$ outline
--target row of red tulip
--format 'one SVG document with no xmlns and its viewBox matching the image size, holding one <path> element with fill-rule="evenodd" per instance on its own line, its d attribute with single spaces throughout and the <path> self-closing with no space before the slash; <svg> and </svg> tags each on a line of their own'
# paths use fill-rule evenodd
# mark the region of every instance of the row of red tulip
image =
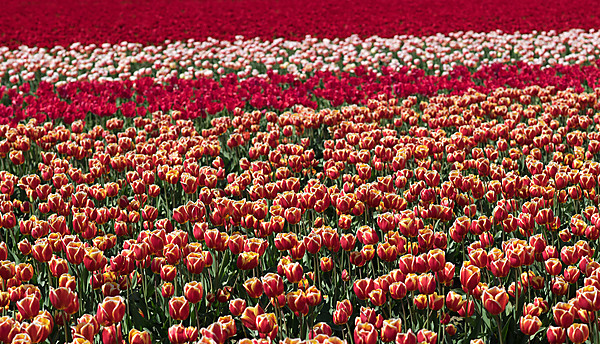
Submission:
<svg viewBox="0 0 600 344">
<path fill-rule="evenodd" d="M 397 72 L 385 69 L 383 75 L 359 72 L 354 75 L 343 73 L 340 77 L 330 73 L 319 72 L 302 82 L 292 75 L 280 75 L 269 72 L 269 78 L 251 78 L 239 81 L 233 73 L 218 82 L 208 78 L 189 80 L 171 79 L 167 85 L 156 83 L 150 78 L 134 81 L 114 82 L 75 82 L 56 87 L 43 81 L 34 91 L 28 82 L 17 88 L 0 87 L 0 124 L 17 123 L 32 117 L 38 121 L 62 119 L 68 123 L 85 118 L 89 114 L 102 117 L 121 116 L 131 118 L 158 111 L 175 110 L 179 119 L 192 119 L 220 113 L 225 110 L 232 112 L 236 107 L 252 109 L 284 111 L 298 105 L 314 108 L 323 108 L 345 104 L 365 104 L 379 97 L 407 97 L 411 95 L 433 95 L 439 92 L 450 92 L 454 94 L 466 94 L 474 90 L 486 93 L 507 85 L 521 89 L 537 86 L 555 88 L 553 92 L 570 88 L 579 93 L 584 90 L 584 85 L 596 88 L 600 75 L 596 66 L 557 66 L 544 69 L 519 63 L 515 65 L 495 65 L 484 67 L 471 74 L 465 67 L 456 67 L 450 78 L 425 75 L 423 70 L 409 70 L 404 68 Z M 202 133 L 208 135 L 214 133 L 215 128 L 203 128 Z"/>
<path fill-rule="evenodd" d="M 7 33 L 1 37 L 1 44 L 10 46 L 27 45 L 51 46 L 56 45 L 68 46 L 76 42 L 92 43 L 105 42 L 120 42 L 161 43 L 168 40 L 204 39 L 208 37 L 231 40 L 239 35 L 269 39 L 276 37 L 298 39 L 308 35 L 323 37 L 346 37 L 351 35 L 388 37 L 403 33 L 422 35 L 462 31 L 493 31 L 497 30 L 529 32 L 537 30 L 563 30 L 575 28 L 596 28 L 599 24 L 595 2 L 586 0 L 571 4 L 558 1 L 528 1 L 511 4 L 501 1 L 488 1 L 484 3 L 468 0 L 453 2 L 438 1 L 430 3 L 426 11 L 417 3 L 408 1 L 387 2 L 378 0 L 367 4 L 340 0 L 323 5 L 315 1 L 299 4 L 292 1 L 264 1 L 254 0 L 241 3 L 233 1 L 211 3 L 155 1 L 151 3 L 120 3 L 116 5 L 109 1 L 63 1 L 57 4 L 38 1 L 25 4 L 14 0 L 5 1 L 5 10 L 0 18 L 0 31 Z M 257 22 L 255 18 L 265 19 Z"/>
</svg>

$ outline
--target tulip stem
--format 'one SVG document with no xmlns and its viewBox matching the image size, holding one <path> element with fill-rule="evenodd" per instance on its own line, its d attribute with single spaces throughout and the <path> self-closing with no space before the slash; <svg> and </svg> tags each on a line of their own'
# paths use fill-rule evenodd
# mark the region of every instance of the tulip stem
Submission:
<svg viewBox="0 0 600 344">
<path fill-rule="evenodd" d="M 504 341 L 502 335 L 501 323 L 500 320 L 499 315 L 496 315 L 495 318 L 497 326 L 498 334 L 498 339 L 500 344 L 504 344 Z"/>
<path fill-rule="evenodd" d="M 413 316 L 414 310 L 413 305 L 414 307 L 414 301 L 411 305 L 411 303 L 408 304 L 409 310 L 411 321 L 411 326 L 414 327 L 415 325 L 414 317 Z M 414 300 L 414 291 L 411 291 L 411 300 Z"/>
<path fill-rule="evenodd" d="M 516 277 L 515 280 L 515 303 L 514 314 L 515 322 L 518 323 L 518 317 L 519 311 L 518 313 L 519 299 L 519 288 L 518 281 L 519 275 L 517 270 L 515 270 Z"/>
<path fill-rule="evenodd" d="M 349 338 L 349 343 L 353 343 L 353 336 L 351 332 L 350 327 L 347 321 L 346 324 L 346 325 L 348 333 L 347 338 Z"/>
<path fill-rule="evenodd" d="M 65 336 L 65 343 L 66 343 L 70 342 L 68 340 L 68 323 L 65 318 L 65 324 L 64 328 Z M 66 312 L 64 316 L 66 319 Z"/>
<path fill-rule="evenodd" d="M 198 312 L 200 305 L 200 303 L 198 303 L 194 305 L 195 311 L 195 316 L 198 330 L 199 329 L 200 329 L 199 321 Z"/>
</svg>

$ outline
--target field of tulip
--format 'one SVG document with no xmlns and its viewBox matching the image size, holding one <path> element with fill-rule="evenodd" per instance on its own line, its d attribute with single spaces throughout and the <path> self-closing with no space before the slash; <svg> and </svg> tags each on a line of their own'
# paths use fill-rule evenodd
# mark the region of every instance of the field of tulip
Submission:
<svg viewBox="0 0 600 344">
<path fill-rule="evenodd" d="M 355 1 L 212 1 L 130 1 L 112 5 L 110 1 L 8 1 L 0 15 L 0 339 L 1 343 L 146 344 L 154 343 L 251 344 L 420 344 L 600 343 L 600 56 L 600 10 L 592 0 L 569 5 L 559 1 L 434 1 L 426 12 L 418 2 L 374 0 L 370 7 Z"/>
</svg>

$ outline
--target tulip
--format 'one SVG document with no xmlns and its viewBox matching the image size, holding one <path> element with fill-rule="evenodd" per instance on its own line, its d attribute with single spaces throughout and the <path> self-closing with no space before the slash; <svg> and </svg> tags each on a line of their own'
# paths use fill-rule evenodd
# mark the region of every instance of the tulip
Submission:
<svg viewBox="0 0 600 344">
<path fill-rule="evenodd" d="M 33 342 L 31 337 L 26 333 L 20 333 L 18 334 L 17 334 L 13 337 L 12 342 L 14 344 L 29 344 Z"/>
<path fill-rule="evenodd" d="M 444 296 L 442 295 L 438 295 L 437 293 L 433 293 L 433 294 L 428 295 L 428 307 L 433 310 L 437 311 L 441 309 L 444 305 Z"/>
<path fill-rule="evenodd" d="M 74 302 L 75 295 L 72 291 L 64 287 L 60 287 L 55 289 L 50 287 L 50 300 L 52 304 L 56 309 L 60 310 L 64 310 L 68 307 L 70 303 Z"/>
<path fill-rule="evenodd" d="M 19 333 L 18 325 L 12 317 L 2 316 L 0 319 L 0 341 L 5 342 L 3 343 L 8 343 L 12 342 L 13 338 Z"/>
<path fill-rule="evenodd" d="M 257 316 L 264 313 L 263 309 L 258 305 L 255 307 L 247 307 L 243 312 L 240 318 L 241 321 L 244 326 L 251 330 L 257 330 L 256 323 Z"/>
<path fill-rule="evenodd" d="M 401 332 L 401 325 L 402 323 L 400 319 L 389 319 L 383 321 L 383 325 L 381 329 L 381 338 L 383 342 L 391 342 L 395 340 L 397 336 L 397 334 Z"/>
<path fill-rule="evenodd" d="M 297 317 L 301 314 L 305 316 L 309 313 L 309 307 L 305 293 L 301 290 L 296 290 L 298 291 L 288 293 L 286 296 L 286 301 L 288 306 L 295 314 Z"/>
<path fill-rule="evenodd" d="M 65 250 L 66 256 L 67 261 L 72 264 L 77 265 L 81 264 L 83 262 L 85 254 L 83 243 L 79 242 L 73 242 L 75 241 L 71 242 L 67 245 Z"/>
<path fill-rule="evenodd" d="M 223 317 L 219 317 L 218 321 L 221 325 L 223 327 L 224 331 L 228 338 L 235 336 L 237 330 L 236 327 L 235 322 L 231 316 L 225 316 Z"/>
<path fill-rule="evenodd" d="M 562 271 L 562 264 L 559 259 L 554 258 L 550 258 L 544 262 L 546 271 L 552 276 L 555 276 L 559 275 Z"/>
<path fill-rule="evenodd" d="M 375 285 L 372 279 L 368 278 L 364 279 L 363 279 L 355 281 L 353 285 L 353 289 L 358 298 L 362 300 L 366 300 L 369 296 L 370 293 L 375 289 Z"/>
<path fill-rule="evenodd" d="M 435 344 L 437 341 L 437 333 L 425 329 L 421 329 L 417 334 L 417 341 L 420 343 L 424 342 L 430 344 Z"/>
<path fill-rule="evenodd" d="M 578 307 L 584 309 L 588 311 L 593 312 L 600 310 L 600 290 L 594 286 L 590 285 L 582 288 L 578 290 L 578 295 L 577 299 L 578 303 Z"/>
<path fill-rule="evenodd" d="M 359 344 L 375 344 L 377 341 L 377 331 L 373 325 L 369 323 L 360 323 L 355 327 L 354 334 L 354 343 Z"/>
<path fill-rule="evenodd" d="M 314 286 L 310 286 L 305 292 L 307 302 L 308 306 L 313 307 L 314 307 L 321 303 L 322 299 L 322 294 L 320 290 L 319 290 Z"/>
<path fill-rule="evenodd" d="M 52 324 L 51 320 L 45 317 L 41 317 L 38 316 L 26 327 L 25 332 L 30 336 L 32 343 L 39 343 L 45 341 L 48 337 L 52 331 Z"/>
<path fill-rule="evenodd" d="M 589 334 L 589 328 L 587 324 L 574 323 L 567 330 L 568 336 L 571 341 L 575 344 L 579 344 L 583 343 L 588 340 Z"/>
<path fill-rule="evenodd" d="M 326 272 L 332 271 L 334 267 L 333 261 L 328 257 L 321 257 L 320 260 L 320 265 L 321 271 Z"/>
<path fill-rule="evenodd" d="M 247 306 L 246 305 L 246 301 L 242 299 L 234 299 L 229 301 L 229 309 L 232 315 L 235 316 L 239 316 L 243 313 Z"/>
<path fill-rule="evenodd" d="M 34 274 L 33 267 L 31 264 L 27 263 L 21 263 L 16 266 L 16 277 L 19 281 L 23 282 L 27 282 L 30 281 Z"/>
<path fill-rule="evenodd" d="M 52 250 L 47 240 L 42 239 L 38 239 L 35 244 L 31 247 L 31 252 L 34 259 L 40 262 L 49 262 L 52 257 Z"/>
<path fill-rule="evenodd" d="M 428 264 L 430 269 L 434 272 L 440 271 L 440 270 L 444 269 L 445 265 L 446 265 L 445 254 L 441 249 L 435 249 L 428 252 L 427 258 Z"/>
<path fill-rule="evenodd" d="M 242 253 L 238 255 L 237 262 L 237 267 L 241 270 L 251 270 L 258 266 L 259 262 L 259 254 L 254 252 L 242 252 Z"/>
<path fill-rule="evenodd" d="M 164 298 L 169 298 L 173 296 L 174 294 L 174 286 L 173 284 L 169 282 L 166 282 L 162 284 L 161 290 L 161 294 L 163 297 Z"/>
<path fill-rule="evenodd" d="M 531 336 L 538 332 L 542 324 L 541 320 L 536 316 L 528 315 L 520 317 L 520 323 L 519 321 L 521 331 L 526 335 Z"/>
<path fill-rule="evenodd" d="M 389 291 L 392 298 L 396 300 L 404 298 L 406 296 L 407 290 L 406 285 L 402 282 L 393 282 L 389 287 Z"/>
<path fill-rule="evenodd" d="M 580 271 L 577 267 L 573 266 L 569 266 L 564 270 L 563 274 L 564 278 L 568 283 L 573 284 L 579 279 L 580 275 Z"/>
<path fill-rule="evenodd" d="M 263 285 L 259 279 L 254 277 L 249 279 L 245 281 L 243 285 L 248 295 L 252 298 L 259 298 L 263 293 Z"/>
<path fill-rule="evenodd" d="M 119 296 L 114 297 L 107 297 L 98 305 L 96 317 L 100 324 L 107 327 L 121 322 L 124 316 L 126 308 L 123 298 Z"/>
<path fill-rule="evenodd" d="M 343 325 L 347 323 L 349 319 L 350 315 L 346 311 L 342 310 L 335 310 L 333 314 L 333 320 L 334 324 L 339 325 Z"/>
<path fill-rule="evenodd" d="M 225 286 L 227 287 L 222 288 L 217 290 L 216 299 L 217 301 L 221 303 L 225 303 L 228 302 L 231 296 L 230 290 L 231 292 L 231 287 Z"/>
<path fill-rule="evenodd" d="M 84 256 L 83 262 L 87 270 L 91 272 L 99 270 L 105 266 L 107 262 L 107 260 L 102 251 L 94 247 L 87 249 Z"/>
<path fill-rule="evenodd" d="M 284 266 L 284 272 L 286 277 L 290 283 L 297 283 L 301 280 L 303 275 L 303 271 L 302 266 L 298 263 L 290 263 Z"/>
<path fill-rule="evenodd" d="M 446 325 L 444 329 L 446 333 L 450 336 L 454 336 L 455 335 L 457 331 L 456 327 L 452 324 L 448 324 L 450 325 Z"/>
<path fill-rule="evenodd" d="M 186 266 L 189 272 L 193 274 L 198 274 L 202 273 L 203 270 L 205 265 L 205 259 L 203 253 L 193 252 L 186 257 Z"/>
<path fill-rule="evenodd" d="M 189 317 L 190 309 L 190 304 L 185 297 L 172 297 L 169 301 L 169 315 L 175 320 L 184 320 Z"/>
<path fill-rule="evenodd" d="M 5 280 L 7 280 L 15 276 L 16 272 L 15 266 L 14 262 L 13 262 L 5 260 L 4 261 L 0 261 L 0 277 Z"/>
<path fill-rule="evenodd" d="M 187 301 L 188 301 L 193 304 L 195 304 L 201 301 L 203 294 L 203 287 L 201 283 L 196 281 L 192 281 L 185 284 L 184 289 L 184 295 Z"/>
<path fill-rule="evenodd" d="M 322 335 L 329 337 L 333 335 L 333 331 L 330 326 L 326 323 L 320 322 L 313 326 L 309 334 L 309 338 L 314 340 L 317 336 Z"/>
<path fill-rule="evenodd" d="M 561 327 L 549 326 L 547 332 L 547 339 L 550 344 L 560 344 L 565 343 L 566 339 L 566 333 L 565 329 Z"/>
<path fill-rule="evenodd" d="M 552 293 L 559 296 L 565 295 L 568 291 L 569 287 L 569 285 L 563 278 L 559 276 L 559 277 L 555 278 L 551 286 Z"/>
<path fill-rule="evenodd" d="M 175 266 L 171 265 L 163 265 L 161 268 L 160 272 L 160 276 L 162 280 L 167 282 L 171 282 L 174 280 L 177 275 L 177 269 Z"/>
<path fill-rule="evenodd" d="M 210 325 L 206 328 L 201 329 L 200 332 L 204 338 L 210 338 L 212 343 L 216 342 L 217 343 L 225 343 L 228 338 L 228 334 L 226 328 L 221 322 L 217 322 Z"/>
<path fill-rule="evenodd" d="M 18 311 L 24 319 L 31 319 L 37 315 L 38 315 L 40 308 L 40 299 L 38 295 L 34 294 L 29 294 L 20 300 L 16 303 Z"/>
<path fill-rule="evenodd" d="M 129 333 L 129 344 L 151 344 L 151 337 L 149 332 L 145 331 L 140 331 L 136 329 L 132 329 Z"/>
<path fill-rule="evenodd" d="M 429 295 L 434 293 L 436 288 L 436 282 L 435 277 L 431 274 L 423 274 L 419 276 L 418 281 L 418 289 L 420 293 L 424 294 Z"/>
<path fill-rule="evenodd" d="M 266 334 L 271 332 L 277 324 L 277 321 L 274 313 L 263 313 L 265 314 L 261 314 L 256 317 L 256 326 L 259 333 Z"/>
<path fill-rule="evenodd" d="M 369 300 L 374 304 L 372 305 L 379 306 L 383 305 L 386 301 L 386 293 L 381 289 L 375 289 L 369 293 L 368 296 Z"/>
<path fill-rule="evenodd" d="M 480 275 L 480 269 L 473 265 L 463 266 L 460 272 L 460 277 L 461 283 L 463 287 L 472 292 L 480 281 L 481 276 Z"/>
<path fill-rule="evenodd" d="M 428 306 L 428 296 L 423 294 L 418 294 L 420 295 L 415 296 L 413 300 L 414 305 L 419 309 L 421 310 L 427 308 Z"/>
<path fill-rule="evenodd" d="M 178 325 L 171 326 L 168 330 L 168 337 L 169 341 L 173 344 L 182 344 L 188 342 L 189 340 L 188 334 L 185 327 L 180 324 L 176 324 Z"/>
<path fill-rule="evenodd" d="M 491 314 L 495 316 L 503 312 L 509 300 L 508 295 L 504 289 L 504 288 L 493 287 L 483 291 L 482 298 L 483 304 L 486 310 Z"/>
<path fill-rule="evenodd" d="M 410 328 L 407 333 L 398 333 L 396 337 L 396 344 L 417 344 L 417 335 L 414 334 Z"/>
</svg>

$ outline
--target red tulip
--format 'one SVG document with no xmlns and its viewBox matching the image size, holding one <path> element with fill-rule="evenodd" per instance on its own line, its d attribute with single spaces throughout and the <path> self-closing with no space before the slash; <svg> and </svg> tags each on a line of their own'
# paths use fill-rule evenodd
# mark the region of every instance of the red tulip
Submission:
<svg viewBox="0 0 600 344">
<path fill-rule="evenodd" d="M 40 299 L 38 295 L 34 294 L 29 294 L 20 300 L 16 303 L 18 311 L 24 319 L 31 319 L 37 315 L 38 315 L 40 308 Z"/>
<path fill-rule="evenodd" d="M 550 344 L 560 344 L 565 343 L 566 339 L 566 332 L 564 328 L 560 327 L 549 326 L 547 332 L 547 339 Z"/>
<path fill-rule="evenodd" d="M 489 313 L 493 315 L 497 315 L 503 312 L 509 300 L 508 295 L 504 289 L 504 288 L 493 287 L 483 291 L 482 298 L 483 304 L 486 309 Z"/>
<path fill-rule="evenodd" d="M 528 315 L 521 317 L 519 322 L 521 331 L 526 335 L 531 336 L 538 332 L 542 324 L 541 320 L 536 316 Z"/>
<path fill-rule="evenodd" d="M 106 297 L 98 306 L 97 311 L 96 318 L 101 325 L 106 326 L 110 326 L 114 324 L 120 323 L 124 316 L 126 308 L 123 298 L 119 296 L 114 297 Z"/>
<path fill-rule="evenodd" d="M 242 299 L 234 299 L 230 301 L 229 305 L 229 309 L 232 315 L 235 316 L 239 316 L 243 313 L 247 306 L 246 305 L 246 301 Z"/>
<path fill-rule="evenodd" d="M 375 344 L 377 341 L 377 331 L 373 325 L 369 323 L 360 323 L 355 327 L 354 334 L 354 342 L 357 344 Z"/>
<path fill-rule="evenodd" d="M 407 333 L 398 333 L 396 337 L 396 344 L 417 344 L 417 335 L 414 334 L 410 328 Z"/>
<path fill-rule="evenodd" d="M 585 324 L 575 323 L 570 326 L 567 331 L 569 339 L 575 344 L 580 344 L 586 342 L 589 337 L 589 329 L 587 324 Z"/>
<path fill-rule="evenodd" d="M 184 295 L 187 301 L 188 301 L 193 304 L 195 304 L 201 301 L 203 294 L 203 287 L 201 283 L 196 281 L 192 281 L 187 283 L 186 283 L 184 287 Z"/>
<path fill-rule="evenodd" d="M 249 279 L 245 281 L 243 285 L 248 295 L 252 298 L 259 298 L 263 293 L 263 285 L 259 279 L 254 277 Z"/>
<path fill-rule="evenodd" d="M 184 320 L 189 317 L 190 309 L 190 305 L 188 301 L 187 301 L 185 297 L 172 297 L 169 301 L 169 315 L 175 320 Z"/>
<path fill-rule="evenodd" d="M 129 333 L 129 344 L 151 344 L 151 336 L 149 332 L 145 331 L 141 331 L 134 329 L 132 329 Z"/>
</svg>

